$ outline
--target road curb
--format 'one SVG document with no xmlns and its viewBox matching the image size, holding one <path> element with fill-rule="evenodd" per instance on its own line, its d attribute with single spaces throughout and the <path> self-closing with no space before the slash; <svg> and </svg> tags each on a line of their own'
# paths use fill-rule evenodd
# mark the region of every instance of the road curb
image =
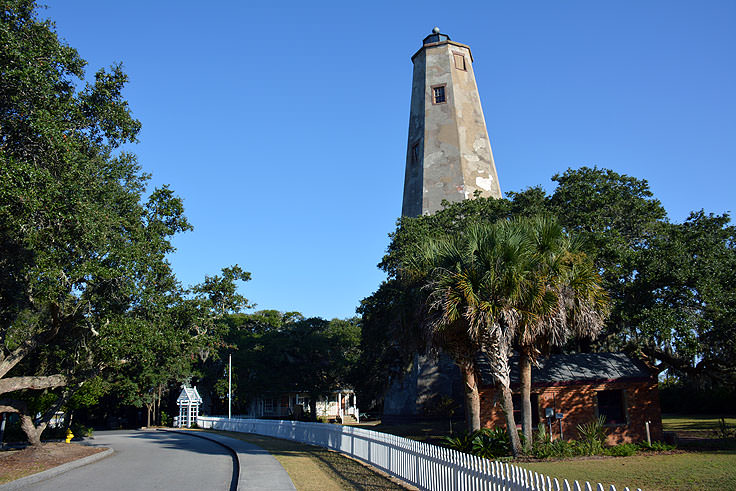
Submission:
<svg viewBox="0 0 736 491">
<path fill-rule="evenodd" d="M 18 490 L 30 485 L 55 477 L 70 470 L 90 464 L 105 458 L 115 452 L 111 447 L 101 452 L 66 463 L 38 473 L 15 480 L 5 484 L 0 485 L 0 491 Z"/>
</svg>

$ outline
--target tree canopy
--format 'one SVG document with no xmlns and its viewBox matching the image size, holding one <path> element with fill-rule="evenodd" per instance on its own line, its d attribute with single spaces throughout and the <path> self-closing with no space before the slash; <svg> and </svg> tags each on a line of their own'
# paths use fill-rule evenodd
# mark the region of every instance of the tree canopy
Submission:
<svg viewBox="0 0 736 491">
<path fill-rule="evenodd" d="M 290 392 L 304 392 L 311 395 L 311 402 L 337 388 L 353 387 L 360 354 L 360 326 L 357 319 L 335 319 L 328 321 L 321 318 L 305 318 L 298 312 L 280 312 L 273 310 L 263 310 L 250 314 L 230 315 L 227 320 L 229 331 L 225 338 L 226 344 L 220 350 L 220 362 L 211 367 L 208 383 L 213 387 L 218 396 L 224 398 L 226 391 L 222 375 L 227 352 L 232 355 L 235 402 L 236 407 L 246 409 L 253 398 Z M 313 407 L 312 416 L 317 414 Z"/>
<path fill-rule="evenodd" d="M 223 277 L 212 277 L 189 292 L 180 287 L 165 256 L 173 251 L 172 236 L 191 229 L 180 199 L 167 187 L 147 190 L 148 177 L 128 148 L 136 140 L 142 124 L 133 117 L 122 92 L 128 79 L 120 64 L 98 71 L 89 82 L 85 77 L 85 62 L 74 49 L 58 39 L 52 21 L 38 19 L 36 2 L 28 0 L 9 0 L 0 7 L 0 220 L 0 412 L 18 412 L 31 442 L 37 443 L 49 417 L 89 380 L 129 373 L 136 397 L 144 398 L 142 391 L 161 383 L 161 378 L 183 376 L 179 359 L 185 350 L 206 351 L 216 340 L 211 321 L 248 304 L 235 293 L 235 280 L 248 280 L 248 274 L 236 267 L 224 270 Z M 38 406 L 39 391 L 53 391 L 53 403 Z M 38 409 L 44 413 L 41 418 L 33 418 Z"/>
<path fill-rule="evenodd" d="M 733 320 L 736 313 L 732 272 L 736 253 L 734 249 L 734 229 L 728 215 L 710 215 L 702 211 L 693 213 L 684 223 L 670 223 L 665 210 L 650 190 L 647 181 L 606 169 L 582 167 L 552 176 L 558 187 L 549 195 L 540 186 L 509 193 L 504 199 L 480 198 L 445 204 L 444 209 L 428 216 L 400 218 L 384 257 L 379 265 L 390 277 L 374 294 L 363 300 L 360 308 L 364 323 L 364 358 L 379 359 L 390 351 L 413 351 L 417 348 L 401 336 L 394 337 L 371 323 L 378 319 L 387 326 L 406 321 L 412 315 L 400 309 L 412 295 L 413 285 L 398 284 L 401 266 L 410 258 L 412 244 L 453 235 L 473 224 L 492 223 L 499 219 L 546 214 L 556 217 L 564 230 L 577 236 L 585 244 L 583 250 L 592 260 L 602 279 L 602 285 L 611 300 L 610 314 L 596 340 L 574 340 L 557 350 L 594 351 L 628 350 L 649 361 L 652 368 L 702 383 L 728 384 L 732 386 L 736 380 L 731 367 L 735 366 Z M 395 357 L 396 363 L 383 365 L 380 379 L 387 380 L 391 374 L 400 373 L 409 358 Z M 379 400 L 387 385 L 373 384 L 374 399 Z"/>
</svg>

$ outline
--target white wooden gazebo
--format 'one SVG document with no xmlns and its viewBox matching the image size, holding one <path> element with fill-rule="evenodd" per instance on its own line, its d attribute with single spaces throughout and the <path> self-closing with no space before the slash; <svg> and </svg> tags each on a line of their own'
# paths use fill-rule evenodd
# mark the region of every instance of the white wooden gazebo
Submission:
<svg viewBox="0 0 736 491">
<path fill-rule="evenodd" d="M 199 413 L 199 407 L 202 403 L 202 399 L 195 387 L 182 386 L 182 390 L 177 400 L 177 404 L 179 407 L 178 427 L 191 427 L 193 423 L 196 423 Z"/>
</svg>

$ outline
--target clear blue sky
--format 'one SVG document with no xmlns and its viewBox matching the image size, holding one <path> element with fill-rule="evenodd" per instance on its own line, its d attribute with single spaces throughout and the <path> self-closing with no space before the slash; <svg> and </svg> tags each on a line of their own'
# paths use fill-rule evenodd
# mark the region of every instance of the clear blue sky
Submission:
<svg viewBox="0 0 736 491">
<path fill-rule="evenodd" d="M 135 152 L 156 186 L 167 182 L 182 197 L 194 231 L 176 238 L 171 262 L 183 284 L 193 284 L 235 262 L 254 275 L 241 291 L 260 308 L 291 310 L 328 318 L 352 316 L 359 301 L 377 288 L 384 275 L 376 268 L 401 209 L 412 68 L 410 58 L 435 24 L 456 41 L 469 44 L 502 190 L 520 190 L 539 183 L 552 191 L 551 176 L 573 166 L 596 165 L 648 180 L 673 221 L 682 221 L 691 210 L 736 211 L 736 1 L 656 1 L 392 2 L 188 2 L 46 0 L 50 8 L 42 13 L 56 21 L 59 34 L 89 62 L 88 75 L 116 61 L 122 61 L 131 80 L 125 95 L 143 127 Z"/>
</svg>

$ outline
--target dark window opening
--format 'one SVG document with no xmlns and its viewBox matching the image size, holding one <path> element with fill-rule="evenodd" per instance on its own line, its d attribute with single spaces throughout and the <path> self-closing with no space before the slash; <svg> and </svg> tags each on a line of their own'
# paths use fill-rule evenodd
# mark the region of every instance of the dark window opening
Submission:
<svg viewBox="0 0 736 491">
<path fill-rule="evenodd" d="M 411 161 L 414 165 L 420 162 L 420 158 L 419 143 L 416 143 L 412 146 L 411 151 Z"/>
<path fill-rule="evenodd" d="M 598 410 L 598 414 L 605 417 L 605 424 L 625 424 L 626 422 L 624 407 L 624 399 L 622 390 L 609 390 L 597 392 Z"/>
<path fill-rule="evenodd" d="M 465 58 L 463 54 L 454 53 L 454 58 L 455 68 L 461 70 L 465 71 L 467 70 L 465 62 Z"/>
<path fill-rule="evenodd" d="M 434 87 L 433 90 L 433 100 L 434 104 L 446 103 L 445 88 L 443 85 L 438 87 Z"/>
<path fill-rule="evenodd" d="M 513 394 L 512 396 L 514 419 L 515 423 L 520 426 L 522 423 L 522 407 L 521 394 Z M 538 394 L 531 393 L 530 398 L 532 413 L 532 427 L 536 428 L 539 423 Z"/>
</svg>

